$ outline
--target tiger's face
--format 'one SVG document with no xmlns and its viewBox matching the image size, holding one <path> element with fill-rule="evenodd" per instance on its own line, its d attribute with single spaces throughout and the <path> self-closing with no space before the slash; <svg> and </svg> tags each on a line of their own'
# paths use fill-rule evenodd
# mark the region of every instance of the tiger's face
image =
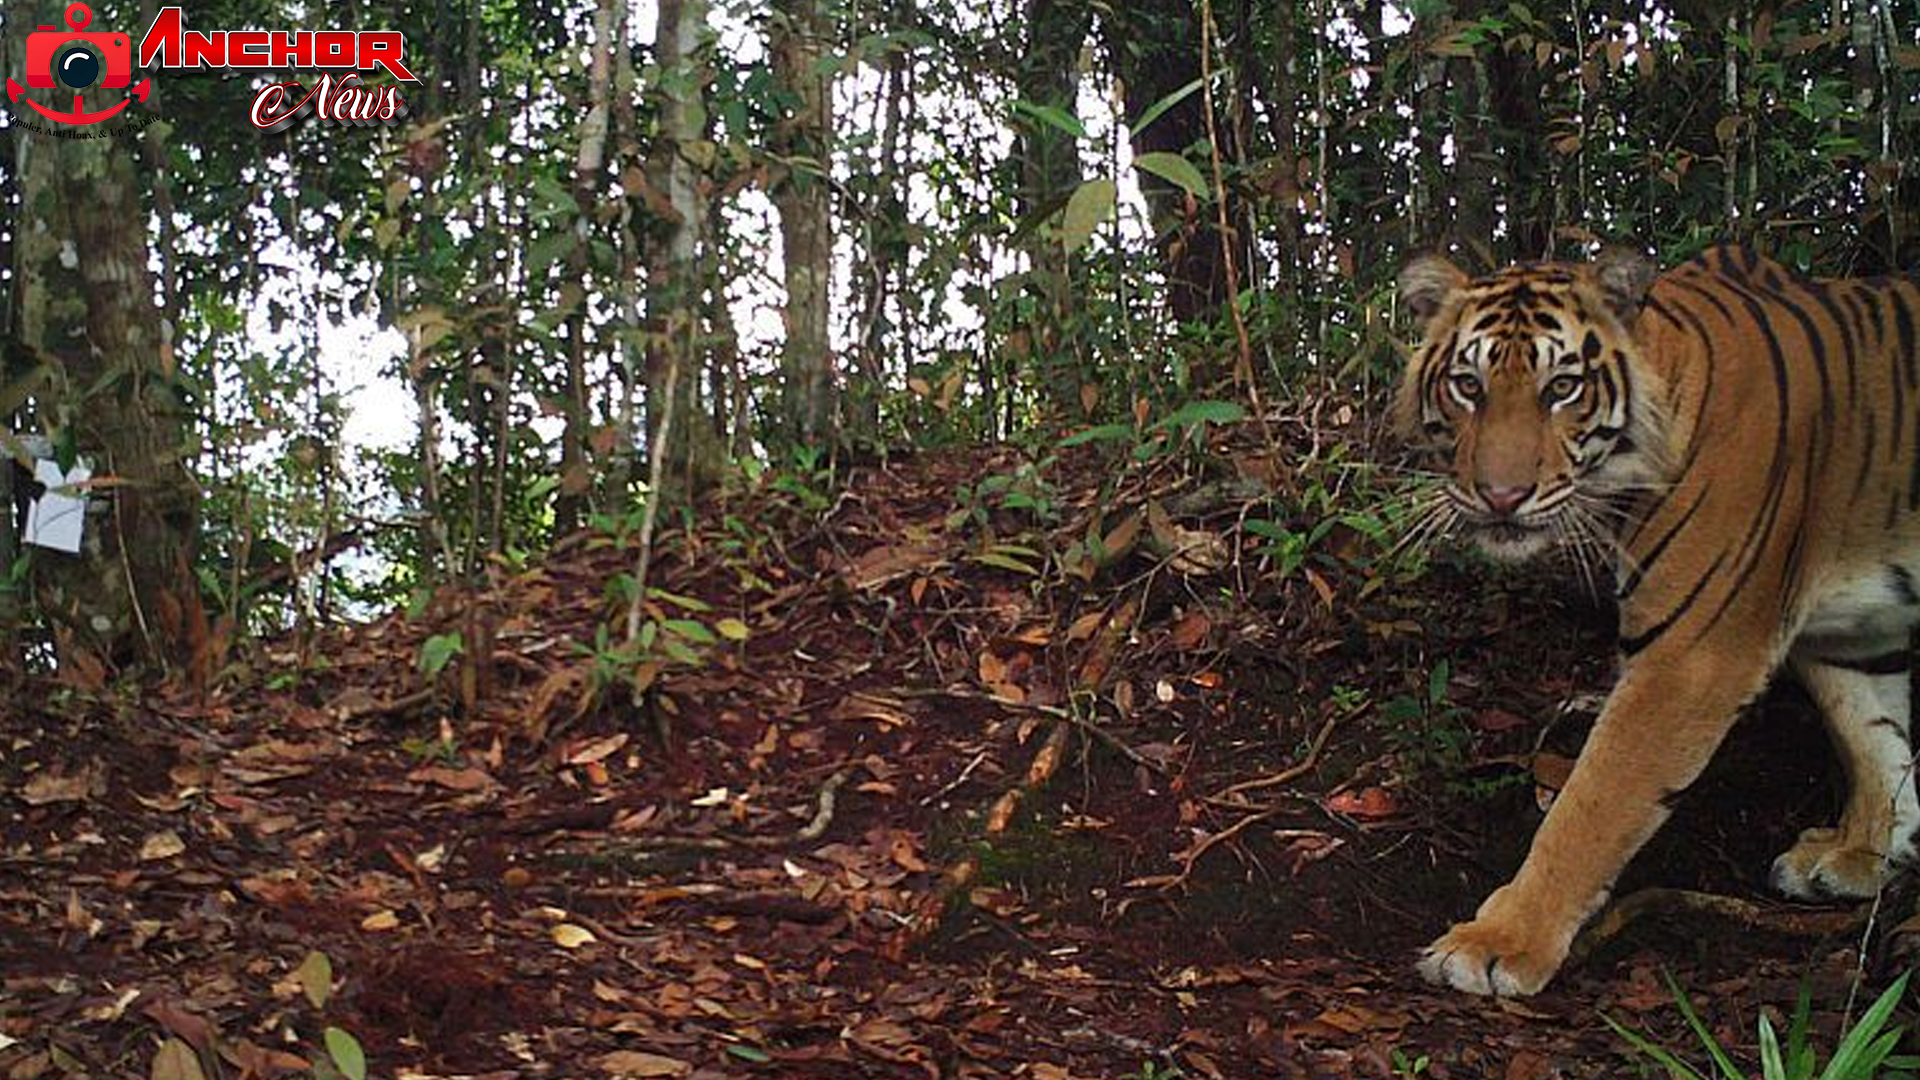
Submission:
<svg viewBox="0 0 1920 1080">
<path fill-rule="evenodd" d="M 1638 359 L 1630 327 L 1654 275 L 1650 262 L 1623 252 L 1588 265 L 1532 264 L 1473 280 L 1445 260 L 1434 256 L 1413 261 L 1401 275 L 1400 294 L 1423 329 L 1400 390 L 1396 407 L 1401 427 L 1445 475 L 1445 507 L 1453 524 L 1491 557 L 1518 562 L 1560 545 L 1583 554 L 1611 545 L 1621 497 L 1658 481 L 1665 439 L 1653 378 Z"/>
</svg>

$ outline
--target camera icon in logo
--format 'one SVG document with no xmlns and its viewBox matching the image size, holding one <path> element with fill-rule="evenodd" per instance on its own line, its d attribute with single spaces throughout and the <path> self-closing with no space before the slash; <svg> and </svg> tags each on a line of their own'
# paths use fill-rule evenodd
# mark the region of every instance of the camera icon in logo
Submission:
<svg viewBox="0 0 1920 1080">
<path fill-rule="evenodd" d="M 27 85 L 36 88 L 61 88 L 77 93 L 98 86 L 110 88 L 127 87 L 131 73 L 129 35 L 118 32 L 85 32 L 92 19 L 92 10 L 84 3 L 69 4 L 64 16 L 70 30 L 62 31 L 50 26 L 40 26 L 26 38 Z"/>
<path fill-rule="evenodd" d="M 147 101 L 151 80 L 146 78 L 130 88 L 129 96 L 96 113 L 83 110 L 83 92 L 97 87 L 128 88 L 132 72 L 130 35 L 117 32 L 87 32 L 94 14 L 87 4 L 75 1 L 65 9 L 66 31 L 42 25 L 26 37 L 27 87 L 71 92 L 73 110 L 64 114 L 28 98 L 25 103 L 46 119 L 66 125 L 91 125 L 117 115 L 132 99 Z M 9 101 L 20 102 L 26 89 L 9 77 L 5 85 Z"/>
</svg>

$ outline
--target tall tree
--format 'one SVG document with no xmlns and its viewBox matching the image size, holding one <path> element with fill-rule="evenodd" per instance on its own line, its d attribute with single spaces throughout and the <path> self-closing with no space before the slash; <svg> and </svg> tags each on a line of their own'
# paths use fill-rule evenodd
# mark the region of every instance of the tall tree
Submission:
<svg viewBox="0 0 1920 1080">
<path fill-rule="evenodd" d="M 701 299 L 704 287 L 698 250 L 708 224 L 697 161 L 711 162 L 714 150 L 706 135 L 707 111 L 703 97 L 705 52 L 711 45 L 706 0 L 661 0 L 656 23 L 654 89 L 657 96 L 658 128 L 644 169 L 657 224 L 657 238 L 651 249 L 646 301 L 649 345 L 647 360 L 649 445 L 662 456 L 658 472 L 678 478 L 691 490 L 706 486 L 718 469 L 719 439 L 700 406 L 702 382 Z"/>
<path fill-rule="evenodd" d="M 55 442 L 89 461 L 97 481 L 87 522 L 85 559 L 50 555 L 37 597 L 63 659 L 121 667 L 145 663 L 188 671 L 206 642 L 206 625 L 194 568 L 198 530 L 198 487 L 187 466 L 197 447 L 191 442 L 191 414 L 175 369 L 172 344 L 156 305 L 135 137 L 65 140 L 14 125 L 21 202 L 14 267 L 18 301 L 17 340 L 54 374 L 56 389 L 41 398 L 40 420 Z M 92 91 L 85 97 L 87 109 L 102 109 L 123 91 Z M 14 25 L 31 24 L 29 5 L 15 5 Z"/>
<path fill-rule="evenodd" d="M 834 435 L 833 359 L 829 337 L 833 247 L 830 177 L 832 126 L 830 76 L 822 63 L 825 29 L 820 0 L 775 0 L 770 23 L 770 44 L 776 75 L 793 104 L 775 128 L 774 153 L 784 167 L 772 192 L 780 219 L 787 301 L 784 315 L 786 334 L 782 357 L 784 384 L 783 418 L 793 437 L 804 444 L 815 444 Z"/>
<path fill-rule="evenodd" d="M 1114 7 L 1110 19 L 1110 48 L 1125 91 L 1125 110 L 1134 120 L 1202 78 L 1202 36 L 1200 7 L 1189 0 L 1145 0 Z M 1169 310 L 1177 321 L 1209 318 L 1229 296 L 1229 260 L 1245 262 L 1247 237 L 1222 235 L 1218 210 L 1195 206 L 1182 189 L 1155 176 L 1143 182 L 1166 265 Z M 1136 156 L 1158 152 L 1183 154 L 1208 143 L 1209 128 L 1204 95 L 1190 92 L 1150 124 L 1132 133 L 1132 150 Z M 1241 125 L 1221 120 L 1214 129 L 1225 144 L 1218 148 L 1222 161 L 1230 164 L 1242 158 L 1234 141 Z M 1228 185 L 1225 217 L 1231 226 L 1244 218 L 1233 185 Z M 1222 93 L 1215 99 L 1231 110 L 1236 94 Z"/>
</svg>

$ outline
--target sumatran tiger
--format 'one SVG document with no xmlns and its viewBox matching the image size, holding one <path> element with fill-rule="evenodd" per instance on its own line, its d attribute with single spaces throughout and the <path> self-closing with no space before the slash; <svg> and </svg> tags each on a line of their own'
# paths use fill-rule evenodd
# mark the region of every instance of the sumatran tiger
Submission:
<svg viewBox="0 0 1920 1080">
<path fill-rule="evenodd" d="M 1400 275 L 1400 297 L 1422 330 L 1395 404 L 1402 431 L 1446 472 L 1438 514 L 1497 560 L 1520 560 L 1556 547 L 1611 555 L 1619 612 L 1620 675 L 1564 788 L 1546 816 L 1517 875 L 1427 949 L 1419 967 L 1430 980 L 1477 994 L 1531 995 L 1556 975 L 1581 924 L 1600 907 L 1623 866 L 1668 817 L 1670 803 L 1696 779 L 1736 718 L 1784 663 L 1809 689 L 1844 763 L 1851 790 L 1837 826 L 1810 828 L 1772 865 L 1772 884 L 1791 897 L 1872 895 L 1912 849 L 1919 817 L 1909 740 L 1910 633 L 1920 619 L 1920 282 L 1903 278 L 1809 280 L 1745 248 L 1716 248 L 1661 275 L 1642 255 L 1612 250 L 1588 264 L 1528 263 L 1473 279 L 1439 256 L 1416 259 Z"/>
</svg>

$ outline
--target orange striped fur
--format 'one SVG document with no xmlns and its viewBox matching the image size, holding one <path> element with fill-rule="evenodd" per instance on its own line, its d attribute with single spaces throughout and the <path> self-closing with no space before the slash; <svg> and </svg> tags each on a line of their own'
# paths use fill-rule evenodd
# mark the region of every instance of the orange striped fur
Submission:
<svg viewBox="0 0 1920 1080">
<path fill-rule="evenodd" d="M 1791 896 L 1871 895 L 1912 848 L 1919 817 L 1909 744 L 1909 636 L 1920 618 L 1920 289 L 1911 279 L 1808 280 L 1744 248 L 1717 248 L 1658 276 L 1642 257 L 1613 251 L 1590 264 L 1528 264 L 1472 280 L 1440 258 L 1418 259 L 1402 273 L 1401 294 L 1423 329 L 1396 403 L 1402 428 L 1446 470 L 1444 516 L 1493 556 L 1518 560 L 1558 547 L 1607 555 L 1620 605 L 1621 673 L 1570 779 L 1539 829 L 1519 873 L 1428 949 L 1420 967 L 1429 978 L 1475 993 L 1532 994 L 1555 976 L 1580 925 L 1603 904 L 1618 872 L 1667 817 L 1669 803 L 1699 775 L 1736 717 L 1783 665 L 1795 672 L 1820 707 L 1849 775 L 1850 797 L 1836 826 L 1809 829 L 1773 865 L 1773 883 Z"/>
</svg>

